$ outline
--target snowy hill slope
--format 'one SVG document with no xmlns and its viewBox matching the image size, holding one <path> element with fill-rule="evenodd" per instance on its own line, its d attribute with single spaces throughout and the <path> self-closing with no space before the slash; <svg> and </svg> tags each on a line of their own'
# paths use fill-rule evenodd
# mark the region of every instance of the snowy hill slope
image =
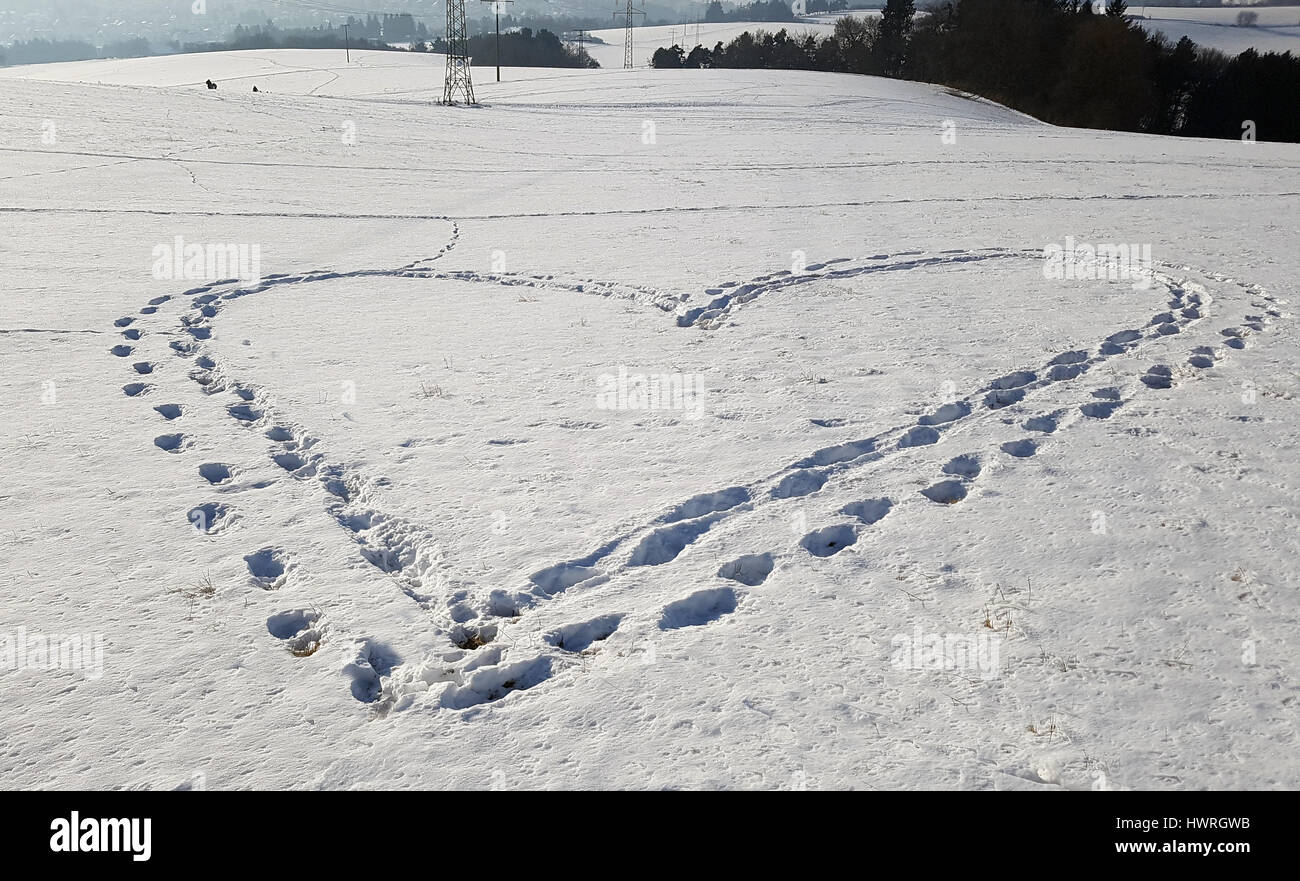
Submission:
<svg viewBox="0 0 1300 881">
<path fill-rule="evenodd" d="M 1055 128 L 933 87 L 856 77 L 771 72 L 511 71 L 506 84 L 479 83 L 481 109 L 440 108 L 426 68 L 312 65 L 301 52 L 156 60 L 159 84 L 192 83 L 296 67 L 294 89 L 340 74 L 314 95 L 152 86 L 145 61 L 117 86 L 10 79 L 2 93 L 0 379 L 13 416 L 1 423 L 3 635 L 101 634 L 103 674 L 0 664 L 6 786 L 254 787 L 1203 788 L 1296 787 L 1297 448 L 1296 146 L 1181 140 Z M 1045 279 L 1043 248 L 1068 241 L 1150 243 L 1154 273 L 1134 280 Z M 260 279 L 158 277 L 177 235 L 186 243 L 258 246 Z M 635 376 L 666 377 L 660 399 L 637 401 Z M 913 646 L 946 646 L 947 668 Z"/>
</svg>

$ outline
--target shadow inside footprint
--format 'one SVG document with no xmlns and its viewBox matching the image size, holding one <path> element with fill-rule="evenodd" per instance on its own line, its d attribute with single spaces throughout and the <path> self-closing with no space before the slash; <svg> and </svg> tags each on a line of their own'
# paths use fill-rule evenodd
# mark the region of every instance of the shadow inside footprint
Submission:
<svg viewBox="0 0 1300 881">
<path fill-rule="evenodd" d="M 829 557 L 856 543 L 858 537 L 857 531 L 852 525 L 838 524 L 816 530 L 805 535 L 800 541 L 800 546 L 813 555 L 819 557 Z"/>
<path fill-rule="evenodd" d="M 554 595 L 584 581 L 601 575 L 601 571 L 596 568 L 568 562 L 554 565 L 533 573 L 528 578 L 545 595 Z"/>
<path fill-rule="evenodd" d="M 922 495 L 934 502 L 949 505 L 954 504 L 966 498 L 968 490 L 960 481 L 948 480 L 936 484 L 920 491 Z"/>
<path fill-rule="evenodd" d="M 884 518 L 892 509 L 893 503 L 890 499 L 882 497 L 847 504 L 839 509 L 839 513 L 854 517 L 864 524 L 869 525 L 873 524 Z"/>
<path fill-rule="evenodd" d="M 229 466 L 221 463 L 204 463 L 199 466 L 199 472 L 201 476 L 211 484 L 219 484 L 230 480 L 232 476 L 231 470 Z"/>
<path fill-rule="evenodd" d="M 287 452 L 278 454 L 271 456 L 274 462 L 286 471 L 293 472 L 302 468 L 306 465 L 306 461 L 296 453 Z"/>
<path fill-rule="evenodd" d="M 1022 401 L 1025 396 L 1024 388 L 1006 389 L 1007 390 L 995 389 L 987 394 L 984 400 L 985 405 L 990 409 L 1000 409 Z"/>
<path fill-rule="evenodd" d="M 932 427 L 919 426 L 908 430 L 898 441 L 898 448 L 905 448 L 936 444 L 940 437 L 939 432 Z"/>
<path fill-rule="evenodd" d="M 966 454 L 954 458 L 944 465 L 941 469 L 943 473 L 969 479 L 978 477 L 982 469 L 978 460 L 974 455 Z"/>
<path fill-rule="evenodd" d="M 168 434 L 157 437 L 154 442 L 157 447 L 167 452 L 174 453 L 178 452 L 183 448 L 185 441 L 184 434 Z"/>
<path fill-rule="evenodd" d="M 244 557 L 250 575 L 256 584 L 268 590 L 278 589 L 286 582 L 286 558 L 284 552 L 278 549 L 266 548 Z"/>
<path fill-rule="evenodd" d="M 1146 374 L 1141 377 L 1141 381 L 1150 388 L 1157 389 L 1169 389 L 1172 385 L 1172 371 L 1170 367 L 1166 365 L 1154 365 L 1147 369 Z"/>
<path fill-rule="evenodd" d="M 190 510 L 187 514 L 187 518 L 197 533 L 208 535 L 216 532 L 228 522 L 230 512 L 227 506 L 217 503 L 205 503 Z"/>
<path fill-rule="evenodd" d="M 736 581 L 747 586 L 756 586 L 763 583 L 773 570 L 774 566 L 774 556 L 770 553 L 763 553 L 743 556 L 722 565 L 718 571 L 716 576 Z"/>
<path fill-rule="evenodd" d="M 227 411 L 232 417 L 238 421 L 248 423 L 255 422 L 260 419 L 262 415 L 260 411 L 248 404 L 236 404 L 228 407 Z"/>
<path fill-rule="evenodd" d="M 971 413 L 971 406 L 965 402 L 956 402 L 942 405 L 932 414 L 921 417 L 919 424 L 923 426 L 933 426 L 948 423 L 965 417 Z"/>
<path fill-rule="evenodd" d="M 275 614 L 266 620 L 268 632 L 277 639 L 284 641 L 287 649 L 296 657 L 308 657 L 318 651 L 324 641 L 324 629 L 320 612 L 314 609 L 294 609 Z"/>
<path fill-rule="evenodd" d="M 596 642 L 605 640 L 617 630 L 622 618 L 620 614 L 609 614 L 580 623 L 561 626 L 545 635 L 544 641 L 562 650 L 575 653 L 584 651 Z"/>
<path fill-rule="evenodd" d="M 804 496 L 821 489 L 828 479 L 827 475 L 809 470 L 801 470 L 786 476 L 771 492 L 771 496 L 778 499 Z"/>
<path fill-rule="evenodd" d="M 1022 440 L 1007 442 L 1000 445 L 1000 449 L 1005 453 L 1011 456 L 1019 458 L 1025 458 L 1032 457 L 1037 451 L 1037 443 L 1029 439 L 1022 439 Z"/>
<path fill-rule="evenodd" d="M 393 650 L 382 643 L 367 641 L 361 645 L 355 658 L 344 667 L 343 673 L 352 679 L 351 692 L 358 701 L 365 703 L 372 703 L 378 699 L 382 692 L 382 682 L 381 677 L 390 675 L 393 669 L 401 660 L 400 656 Z"/>
<path fill-rule="evenodd" d="M 1058 421 L 1056 415 L 1040 415 L 1028 419 L 1023 423 L 1023 427 L 1027 430 L 1048 433 L 1054 432 L 1058 426 Z"/>
<path fill-rule="evenodd" d="M 698 591 L 683 599 L 670 604 L 664 608 L 659 624 L 660 630 L 670 630 L 707 624 L 735 611 L 738 603 L 738 594 L 730 588 L 718 588 Z"/>
</svg>

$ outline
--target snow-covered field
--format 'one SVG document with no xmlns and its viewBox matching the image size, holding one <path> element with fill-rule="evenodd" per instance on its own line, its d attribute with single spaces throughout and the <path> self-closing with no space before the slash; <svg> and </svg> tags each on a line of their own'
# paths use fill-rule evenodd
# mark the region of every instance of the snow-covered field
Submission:
<svg viewBox="0 0 1300 881">
<path fill-rule="evenodd" d="M 1300 6 L 1271 6 L 1200 8 L 1168 7 L 1144 7 L 1133 3 L 1129 10 L 1130 15 L 1146 18 L 1138 21 L 1146 30 L 1162 32 L 1174 42 L 1185 35 L 1198 44 L 1214 48 L 1233 55 L 1252 47 L 1261 52 L 1267 51 L 1300 53 Z M 1259 17 L 1255 27 L 1237 27 L 1237 16 L 1243 11 L 1253 12 Z"/>
<path fill-rule="evenodd" d="M 9 70 L 0 93 L 0 391 L 10 406 L 1 425 L 0 780 L 5 787 L 1243 788 L 1297 786 L 1300 443 L 1295 298 L 1299 147 L 1066 130 L 931 86 L 850 76 L 758 71 L 509 71 L 500 86 L 478 70 L 480 109 L 442 108 L 436 57 L 256 52 Z M 1154 274 L 1114 281 L 1046 279 L 1042 249 L 1074 242 L 1150 244 Z M 259 281 L 169 277 L 177 236 L 183 244 L 257 247 Z M 102 669 L 44 669 L 43 636 L 102 638 Z M 637 399 L 638 375 L 666 390 L 656 401 Z"/>
</svg>

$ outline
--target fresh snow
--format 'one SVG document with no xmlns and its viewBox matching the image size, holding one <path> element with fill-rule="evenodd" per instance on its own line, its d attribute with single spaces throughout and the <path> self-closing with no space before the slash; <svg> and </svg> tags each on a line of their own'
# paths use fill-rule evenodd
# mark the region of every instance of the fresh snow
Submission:
<svg viewBox="0 0 1300 881">
<path fill-rule="evenodd" d="M 465 787 L 1131 789 L 1290 788 L 1297 786 L 1298 444 L 1295 297 L 1299 147 L 1053 128 L 993 104 L 923 84 L 801 72 L 507 70 L 500 86 L 476 70 L 480 109 L 442 108 L 436 58 L 278 50 L 43 67 L 4 72 L 0 334 L 3 614 L 0 618 L 0 778 L 6 787 L 259 788 Z M 1113 281 L 1045 279 L 1043 248 L 1075 242 L 1150 244 L 1153 276 Z M 180 235 L 183 243 L 258 246 L 260 282 L 154 278 L 155 261 Z M 102 637 L 102 670 L 42 670 L 4 648 L 58 633 Z M 638 375 L 664 390 L 660 409 L 628 408 Z M 928 669 L 925 645 L 970 652 L 956 669 Z"/>
</svg>

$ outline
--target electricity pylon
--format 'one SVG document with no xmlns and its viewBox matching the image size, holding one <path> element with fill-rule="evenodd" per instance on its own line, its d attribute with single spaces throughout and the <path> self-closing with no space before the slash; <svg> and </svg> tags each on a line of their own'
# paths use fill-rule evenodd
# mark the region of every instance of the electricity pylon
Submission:
<svg viewBox="0 0 1300 881">
<path fill-rule="evenodd" d="M 589 35 L 589 31 L 586 29 L 577 29 L 578 50 L 579 60 L 581 61 L 585 53 L 585 38 Z"/>
<path fill-rule="evenodd" d="M 634 8 L 634 0 L 626 0 L 626 11 L 614 11 L 614 17 L 625 16 L 625 38 L 624 69 L 633 69 L 633 23 L 635 14 L 645 16 L 645 11 Z"/>
<path fill-rule="evenodd" d="M 447 45 L 445 86 L 443 104 L 450 105 L 457 103 L 455 99 L 458 93 L 464 94 L 465 104 L 476 105 L 471 78 L 464 0 L 447 0 L 447 26 L 446 41 Z"/>
</svg>

